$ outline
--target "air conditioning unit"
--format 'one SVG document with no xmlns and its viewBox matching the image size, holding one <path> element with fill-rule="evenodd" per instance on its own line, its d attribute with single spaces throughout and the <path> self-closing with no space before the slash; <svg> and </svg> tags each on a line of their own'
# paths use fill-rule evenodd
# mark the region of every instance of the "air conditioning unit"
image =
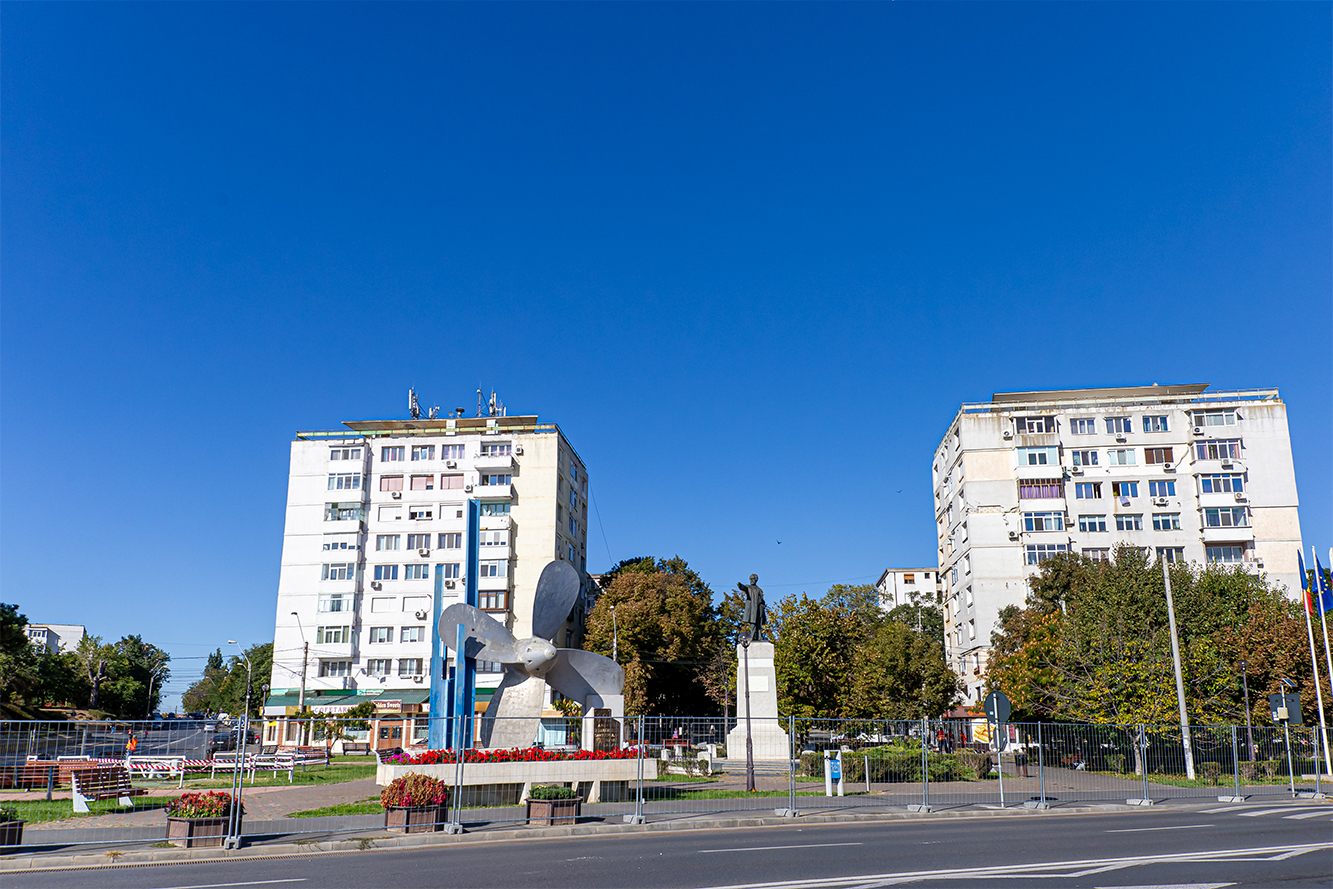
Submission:
<svg viewBox="0 0 1333 889">
<path fill-rule="evenodd" d="M 373 590 L 382 590 L 382 583 L 379 581 L 372 581 L 371 586 Z"/>
<path fill-rule="evenodd" d="M 457 462 L 454 460 L 446 460 L 446 467 L 452 469 L 457 467 Z"/>
<path fill-rule="evenodd" d="M 391 499 L 402 499 L 402 491 L 395 491 L 391 493 Z"/>
<path fill-rule="evenodd" d="M 1152 501 L 1154 505 L 1159 506 L 1167 506 L 1169 503 L 1169 499 L 1166 497 L 1154 497 Z"/>
<path fill-rule="evenodd" d="M 429 556 L 430 550 L 426 548 L 422 548 L 417 550 L 420 557 L 425 558 Z"/>
<path fill-rule="evenodd" d="M 1019 534 L 1016 530 L 1012 530 L 1008 532 L 1008 538 L 1011 540 L 1019 540 Z"/>
<path fill-rule="evenodd" d="M 1245 494 L 1241 492 L 1235 492 L 1234 497 L 1236 502 L 1247 502 L 1247 498 Z"/>
<path fill-rule="evenodd" d="M 416 610 L 415 615 L 416 619 L 421 620 L 425 620 L 429 614 L 424 610 Z"/>
<path fill-rule="evenodd" d="M 473 491 L 473 487 L 475 487 L 471 484 L 468 484 L 464 486 L 464 488 L 465 492 L 469 492 Z"/>
<path fill-rule="evenodd" d="M 1002 433 L 1002 438 L 1005 440 L 1012 440 L 1014 433 L 1010 430 L 1004 430 Z"/>
<path fill-rule="evenodd" d="M 1221 468 L 1229 470 L 1234 468 L 1234 464 L 1231 460 L 1226 460 L 1221 462 Z"/>
<path fill-rule="evenodd" d="M 1123 443 L 1127 442 L 1127 437 L 1123 434 L 1117 434 L 1115 440 L 1119 443 Z"/>
<path fill-rule="evenodd" d="M 520 446 L 515 446 L 513 450 L 515 455 L 519 456 L 523 456 L 523 448 Z"/>
<path fill-rule="evenodd" d="M 445 583 L 446 588 L 450 589 L 454 589 L 456 586 L 456 581 L 452 580 L 446 580 Z"/>
<path fill-rule="evenodd" d="M 1175 466 L 1170 464 L 1163 464 L 1163 472 L 1173 473 L 1177 471 Z"/>
<path fill-rule="evenodd" d="M 1196 426 L 1191 429 L 1193 436 L 1202 436 L 1205 431 L 1203 427 Z"/>
<path fill-rule="evenodd" d="M 414 682 L 419 684 L 424 681 L 423 675 L 419 674 L 415 674 L 412 678 Z"/>
<path fill-rule="evenodd" d="M 1069 469 L 1070 475 L 1083 475 L 1083 468 L 1080 466 L 1074 466 Z"/>
</svg>

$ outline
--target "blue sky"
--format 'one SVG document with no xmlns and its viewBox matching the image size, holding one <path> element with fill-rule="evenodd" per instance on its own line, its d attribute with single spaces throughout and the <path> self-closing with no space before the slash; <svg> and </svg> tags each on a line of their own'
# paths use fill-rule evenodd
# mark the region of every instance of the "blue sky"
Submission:
<svg viewBox="0 0 1333 889">
<path fill-rule="evenodd" d="M 3 4 L 0 35 L 0 594 L 38 621 L 83 623 L 110 640 L 135 631 L 178 657 L 171 692 L 182 691 L 213 647 L 271 640 L 291 433 L 352 419 L 403 416 L 408 386 L 442 407 L 475 406 L 475 389 L 497 390 L 511 410 L 559 422 L 587 463 L 594 488 L 589 569 L 635 554 L 683 555 L 720 591 L 753 570 L 772 595 L 875 579 L 885 566 L 933 562 L 930 455 L 958 405 L 1009 390 L 1179 382 L 1280 389 L 1288 405 L 1306 543 L 1333 543 L 1330 166 L 1330 6 L 1326 4 L 82 4 Z"/>
</svg>

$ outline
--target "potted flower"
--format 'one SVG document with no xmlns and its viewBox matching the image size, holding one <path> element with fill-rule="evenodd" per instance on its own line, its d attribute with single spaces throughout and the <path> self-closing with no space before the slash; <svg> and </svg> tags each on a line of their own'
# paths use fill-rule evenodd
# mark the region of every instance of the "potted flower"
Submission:
<svg viewBox="0 0 1333 889">
<path fill-rule="evenodd" d="M 17 811 L 13 806 L 0 806 L 0 849 L 6 849 L 19 846 L 22 842 L 23 829 L 25 822 L 19 818 Z"/>
<path fill-rule="evenodd" d="M 237 825 L 239 829 L 243 806 L 228 793 L 220 791 L 209 791 L 201 793 L 187 793 L 175 799 L 166 807 L 168 826 L 167 841 L 171 844 L 188 848 L 197 847 L 222 846 L 228 831 L 228 823 L 234 807 L 238 809 Z"/>
<path fill-rule="evenodd" d="M 526 802 L 528 823 L 538 825 L 575 824 L 581 813 L 581 798 L 578 789 L 561 785 L 548 785 L 534 785 Z"/>
<path fill-rule="evenodd" d="M 380 800 L 385 810 L 385 829 L 405 833 L 439 831 L 446 819 L 446 807 L 448 796 L 448 786 L 441 780 L 416 773 L 409 773 L 393 780 L 381 793 Z"/>
</svg>

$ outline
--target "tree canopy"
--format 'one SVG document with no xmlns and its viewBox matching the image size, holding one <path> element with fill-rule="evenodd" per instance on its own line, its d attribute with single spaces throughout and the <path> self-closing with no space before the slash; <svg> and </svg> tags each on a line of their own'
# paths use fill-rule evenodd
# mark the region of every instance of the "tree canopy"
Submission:
<svg viewBox="0 0 1333 889">
<path fill-rule="evenodd" d="M 220 649 L 209 655 L 202 678 L 193 683 L 182 696 L 182 705 L 184 710 L 239 714 L 245 707 L 247 672 L 244 658 L 234 655 L 224 660 Z M 261 685 L 266 682 L 272 671 L 273 642 L 253 645 L 244 652 L 251 662 L 250 716 L 258 716 L 262 711 Z"/>
</svg>

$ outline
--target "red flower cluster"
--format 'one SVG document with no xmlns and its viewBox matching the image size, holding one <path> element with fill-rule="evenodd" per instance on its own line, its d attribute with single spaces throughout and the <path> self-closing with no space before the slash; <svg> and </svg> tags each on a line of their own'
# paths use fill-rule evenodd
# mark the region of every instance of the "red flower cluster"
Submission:
<svg viewBox="0 0 1333 889">
<path fill-rule="evenodd" d="M 191 818 L 210 818 L 227 817 L 233 806 L 233 798 L 231 794 L 220 791 L 209 791 L 202 793 L 186 793 L 172 800 L 167 807 L 167 814 L 174 817 Z M 242 813 L 245 807 L 241 806 Z"/>
<path fill-rule="evenodd" d="M 410 773 L 393 780 L 381 793 L 380 801 L 383 807 L 420 807 L 438 805 L 443 805 L 447 802 L 448 788 L 444 782 L 434 778 L 414 773 Z"/>
<path fill-rule="evenodd" d="M 550 762 L 563 761 L 593 761 L 635 759 L 639 755 L 635 749 L 625 748 L 608 751 L 595 751 L 579 750 L 573 753 L 546 750 L 535 748 L 487 749 L 466 749 L 464 757 L 464 763 Z M 430 750 L 414 756 L 404 755 L 387 759 L 386 762 L 396 762 L 402 764 L 439 764 L 455 763 L 456 757 L 454 750 Z"/>
</svg>

